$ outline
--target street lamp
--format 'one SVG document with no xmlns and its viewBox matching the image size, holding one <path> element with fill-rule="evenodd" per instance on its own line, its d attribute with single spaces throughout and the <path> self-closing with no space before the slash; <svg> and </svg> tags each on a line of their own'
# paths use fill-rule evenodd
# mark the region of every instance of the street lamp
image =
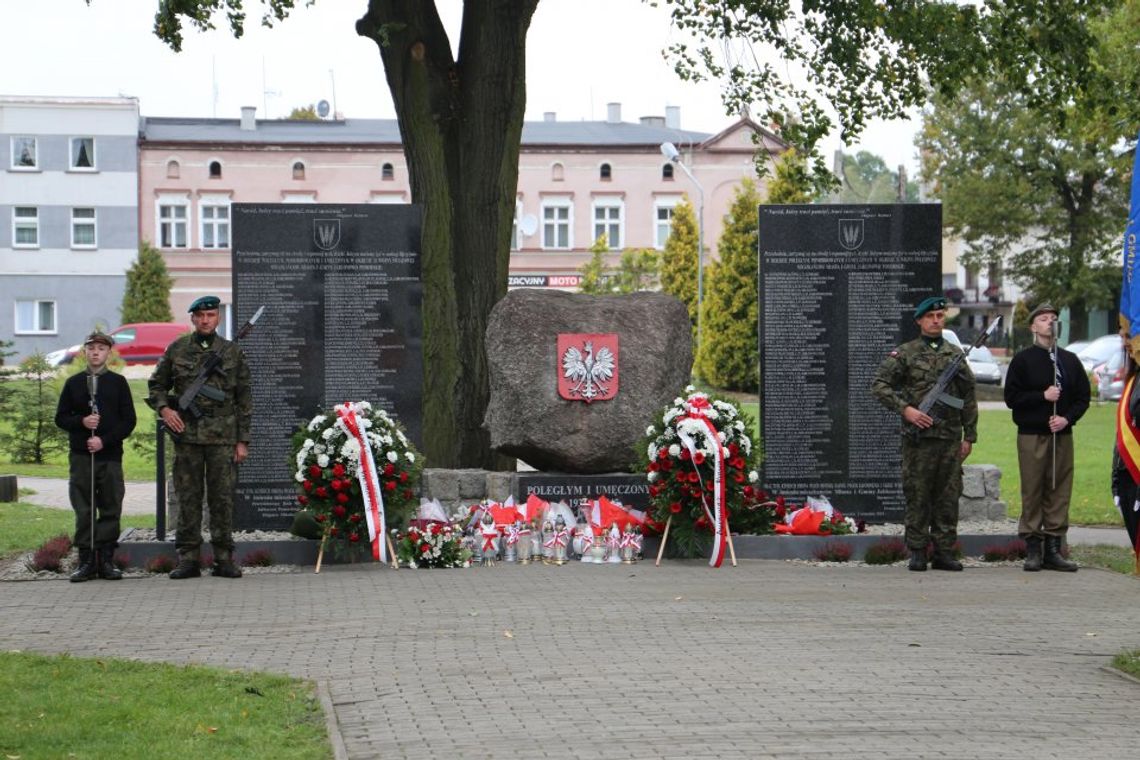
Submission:
<svg viewBox="0 0 1140 760">
<path fill-rule="evenodd" d="M 680 153 L 673 143 L 665 142 L 660 145 L 660 151 L 666 159 L 681 168 L 697 188 L 699 196 L 698 221 L 698 256 L 697 333 L 696 350 L 700 349 L 702 334 L 701 327 L 703 296 L 703 260 L 704 256 L 703 237 L 703 221 L 704 193 L 703 188 L 690 170 L 681 160 Z M 693 352 L 695 359 L 697 351 Z"/>
</svg>

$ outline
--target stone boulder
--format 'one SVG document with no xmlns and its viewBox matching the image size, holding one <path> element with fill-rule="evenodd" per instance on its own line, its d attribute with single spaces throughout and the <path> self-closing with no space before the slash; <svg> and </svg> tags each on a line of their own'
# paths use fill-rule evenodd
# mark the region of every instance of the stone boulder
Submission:
<svg viewBox="0 0 1140 760">
<path fill-rule="evenodd" d="M 637 444 L 651 424 L 691 380 L 692 346 L 690 323 L 684 304 L 666 294 L 645 292 L 627 295 L 595 296 L 521 288 L 510 292 L 492 309 L 485 340 L 490 379 L 490 401 L 484 421 L 494 450 L 515 457 L 540 470 L 582 474 L 627 471 L 638 461 Z M 559 333 L 615 333 L 619 336 L 617 396 L 588 403 L 563 399 L 557 390 L 562 358 L 556 354 Z"/>
</svg>

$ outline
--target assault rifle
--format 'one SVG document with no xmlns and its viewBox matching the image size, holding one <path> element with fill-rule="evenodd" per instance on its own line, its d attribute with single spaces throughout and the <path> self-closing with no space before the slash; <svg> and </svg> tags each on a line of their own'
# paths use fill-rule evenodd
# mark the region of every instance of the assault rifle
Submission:
<svg viewBox="0 0 1140 760">
<path fill-rule="evenodd" d="M 927 393 L 917 407 L 919 411 L 937 421 L 940 417 L 934 412 L 939 404 L 960 410 L 964 407 L 964 401 L 948 394 L 947 389 L 967 359 L 970 351 L 974 348 L 983 346 L 1001 322 L 1003 317 L 997 316 L 990 324 L 976 339 L 971 345 L 963 350 L 943 371 L 935 384 Z M 910 435 L 917 437 L 920 429 L 912 425 Z"/>
<path fill-rule="evenodd" d="M 196 400 L 199 395 L 214 401 L 224 401 L 225 397 L 224 392 L 212 386 L 205 385 L 214 373 L 223 374 L 221 368 L 222 358 L 219 352 L 213 350 L 207 356 L 194 380 L 178 398 L 175 408 L 184 419 L 198 420 L 205 415 Z M 240 340 L 248 334 L 266 309 L 262 305 L 247 322 L 238 330 L 235 340 Z M 171 435 L 177 438 L 171 430 Z"/>
</svg>

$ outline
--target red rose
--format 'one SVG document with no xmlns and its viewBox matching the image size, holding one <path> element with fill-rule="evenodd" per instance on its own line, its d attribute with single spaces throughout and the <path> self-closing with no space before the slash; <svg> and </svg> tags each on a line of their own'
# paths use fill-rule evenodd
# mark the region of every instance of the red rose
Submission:
<svg viewBox="0 0 1140 760">
<path fill-rule="evenodd" d="M 743 473 L 738 472 L 733 475 L 735 483 L 743 483 L 745 479 Z"/>
<path fill-rule="evenodd" d="M 301 494 L 302 495 L 298 495 L 298 502 L 303 506 L 308 504 L 309 500 L 305 495 Z"/>
<path fill-rule="evenodd" d="M 339 478 L 345 475 L 346 471 L 343 465 L 339 463 L 334 465 L 332 470 L 334 476 Z"/>
<path fill-rule="evenodd" d="M 405 489 L 402 493 L 403 498 L 407 500 L 412 498 L 414 494 L 410 489 Z"/>
<path fill-rule="evenodd" d="M 339 491 L 343 488 L 344 484 L 341 480 L 334 478 L 330 483 L 330 487 L 335 491 Z"/>
<path fill-rule="evenodd" d="M 730 463 L 732 467 L 739 469 L 743 469 L 745 465 L 745 461 L 743 457 L 736 456 L 732 459 Z"/>
<path fill-rule="evenodd" d="M 701 480 L 699 474 L 695 471 L 688 473 L 688 479 L 690 483 L 697 483 Z"/>
<path fill-rule="evenodd" d="M 329 531 L 329 535 L 333 537 L 335 537 L 339 535 L 339 529 L 335 527 L 330 527 Z"/>
<path fill-rule="evenodd" d="M 774 511 L 776 518 L 781 520 L 785 517 L 786 513 L 784 506 L 778 504 Z"/>
<path fill-rule="evenodd" d="M 752 498 L 754 494 L 754 490 L 751 485 L 746 485 L 743 489 L 744 496 L 748 498 Z"/>
<path fill-rule="evenodd" d="M 688 481 L 689 473 L 678 470 L 676 474 L 676 479 L 680 482 L 684 483 Z"/>
<path fill-rule="evenodd" d="M 340 504 L 344 504 L 348 502 L 350 498 L 348 494 L 344 492 L 337 493 L 336 499 Z"/>
<path fill-rule="evenodd" d="M 423 543 L 420 548 L 421 554 L 428 554 L 431 550 L 431 546 L 427 543 Z"/>
<path fill-rule="evenodd" d="M 339 518 L 343 518 L 347 512 L 344 506 L 338 504 L 333 507 L 332 511 L 335 517 Z"/>
<path fill-rule="evenodd" d="M 328 497 L 328 490 L 323 486 L 321 486 L 316 489 L 315 493 L 318 497 L 323 499 Z"/>
<path fill-rule="evenodd" d="M 775 500 L 778 507 L 782 509 L 785 505 L 785 497 L 782 495 L 778 495 Z"/>
<path fill-rule="evenodd" d="M 658 466 L 656 462 L 650 462 L 647 469 L 650 472 L 655 472 L 659 470 Z"/>
<path fill-rule="evenodd" d="M 313 487 L 313 482 L 307 479 L 303 483 L 303 487 L 305 491 L 311 491 Z"/>
<path fill-rule="evenodd" d="M 730 456 L 735 457 L 739 452 L 739 446 L 735 443 L 730 443 L 728 447 L 729 452 Z"/>
<path fill-rule="evenodd" d="M 711 492 L 714 488 L 714 482 L 711 480 L 705 482 L 705 489 Z"/>
<path fill-rule="evenodd" d="M 360 538 L 359 534 L 355 532 L 349 533 L 349 542 L 358 542 Z"/>
<path fill-rule="evenodd" d="M 693 456 L 693 461 L 698 465 L 704 463 L 706 457 L 703 452 L 697 451 L 694 457 Z"/>
<path fill-rule="evenodd" d="M 758 500 L 762 501 L 766 501 L 770 500 L 769 494 L 765 490 L 761 489 L 756 492 L 756 496 Z"/>
<path fill-rule="evenodd" d="M 406 483 L 408 479 L 408 473 L 406 472 L 401 472 L 399 476 L 399 482 L 402 483 Z"/>
<path fill-rule="evenodd" d="M 667 460 L 669 456 L 667 448 L 662 447 L 658 452 L 658 458 L 662 460 Z"/>
<path fill-rule="evenodd" d="M 680 453 L 680 459 L 684 461 L 688 461 L 691 457 L 691 455 L 687 448 L 683 448 Z"/>
<path fill-rule="evenodd" d="M 322 472 L 320 467 L 314 464 L 310 466 L 309 470 L 309 474 L 314 478 L 321 477 Z"/>
<path fill-rule="evenodd" d="M 395 468 L 393 464 L 389 462 L 384 466 L 383 471 L 384 474 L 390 476 L 395 472 Z"/>
<path fill-rule="evenodd" d="M 355 524 L 360 522 L 362 518 L 360 514 L 356 513 L 349 516 L 349 522 Z"/>
<path fill-rule="evenodd" d="M 680 513 L 682 509 L 681 504 L 677 502 L 672 502 L 669 506 L 670 511 L 674 514 Z"/>
<path fill-rule="evenodd" d="M 708 527 L 710 524 L 707 518 L 703 515 L 694 522 L 694 528 L 702 529 Z"/>
<path fill-rule="evenodd" d="M 396 491 L 396 485 L 395 481 L 389 481 L 384 484 L 385 490 L 390 491 Z"/>
<path fill-rule="evenodd" d="M 438 535 L 440 531 L 440 527 L 438 523 L 432 523 L 430 527 L 430 531 L 432 535 Z"/>
</svg>

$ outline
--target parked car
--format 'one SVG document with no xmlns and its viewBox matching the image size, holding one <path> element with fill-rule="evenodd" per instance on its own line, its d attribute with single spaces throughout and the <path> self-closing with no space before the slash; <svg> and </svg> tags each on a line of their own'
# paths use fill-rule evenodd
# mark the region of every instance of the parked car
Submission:
<svg viewBox="0 0 1140 760">
<path fill-rule="evenodd" d="M 190 331 L 189 325 L 177 323 L 133 323 L 120 326 L 109 333 L 115 344 L 114 351 L 127 364 L 155 364 L 167 347 L 174 339 Z M 46 359 L 54 366 L 69 364 L 82 349 L 82 345 L 76 345 L 47 354 Z"/>
<path fill-rule="evenodd" d="M 976 381 L 980 383 L 1000 385 L 1002 380 L 1001 367 L 986 346 L 972 347 L 967 357 L 967 363 L 974 375 Z M 959 348 L 964 349 L 954 330 L 943 329 L 944 338 Z"/>
<path fill-rule="evenodd" d="M 1088 347 L 1091 341 L 1087 340 L 1079 340 L 1062 347 L 1074 354 L 1078 354 L 1087 347 Z"/>
<path fill-rule="evenodd" d="M 1094 371 L 1097 386 L 1096 391 L 1098 399 L 1102 401 L 1112 401 L 1119 400 L 1122 396 L 1127 368 L 1126 355 L 1124 351 L 1117 351 L 1105 362 L 1097 366 Z"/>
<path fill-rule="evenodd" d="M 1097 338 L 1076 354 L 1087 372 L 1091 372 L 1098 365 L 1105 363 L 1114 353 L 1118 354 L 1123 353 L 1123 340 L 1119 334 L 1109 334 Z"/>
</svg>

